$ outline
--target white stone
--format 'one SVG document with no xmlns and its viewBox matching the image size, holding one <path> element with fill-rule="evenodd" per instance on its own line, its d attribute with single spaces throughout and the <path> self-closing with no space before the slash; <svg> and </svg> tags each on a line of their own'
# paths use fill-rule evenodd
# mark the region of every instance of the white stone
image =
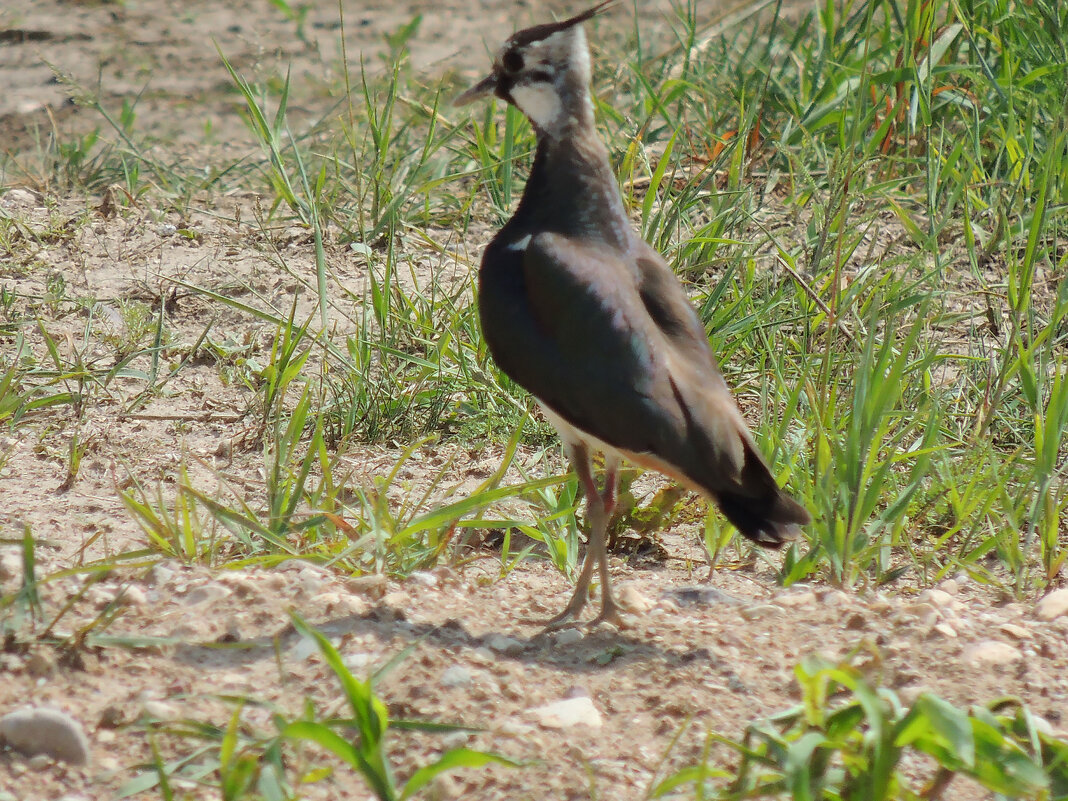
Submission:
<svg viewBox="0 0 1068 801">
<path fill-rule="evenodd" d="M 999 630 L 1018 640 L 1027 640 L 1032 638 L 1032 633 L 1027 629 L 1022 626 L 1012 623 L 1005 623 L 999 626 Z"/>
<path fill-rule="evenodd" d="M 5 550 L 0 556 L 0 582 L 12 580 L 19 578 L 22 574 L 22 558 L 19 552 L 12 550 Z"/>
<path fill-rule="evenodd" d="M 89 742 L 81 724 L 71 716 L 57 709 L 44 707 L 17 710 L 0 717 L 0 740 L 15 750 L 27 756 L 42 754 L 57 760 L 77 765 L 86 764 L 90 759 Z"/>
<path fill-rule="evenodd" d="M 490 650 L 510 656 L 516 655 L 522 652 L 525 647 L 523 643 L 517 639 L 494 633 L 487 636 L 484 640 L 485 644 Z"/>
<path fill-rule="evenodd" d="M 126 587 L 119 601 L 125 606 L 138 607 L 147 605 L 148 601 L 147 595 L 142 587 L 135 585 L 131 585 Z"/>
<path fill-rule="evenodd" d="M 1022 655 L 1019 650 L 1010 644 L 995 640 L 983 640 L 964 649 L 962 656 L 963 661 L 989 665 L 1007 665 L 1021 659 Z"/>
<path fill-rule="evenodd" d="M 330 614 L 357 616 L 365 614 L 367 610 L 367 603 L 363 598 L 354 595 L 332 591 L 327 591 L 313 597 L 307 602 L 310 608 Z"/>
<path fill-rule="evenodd" d="M 111 603 L 116 598 L 116 590 L 112 587 L 100 585 L 96 585 L 88 589 L 85 595 L 86 599 L 97 608 L 101 608 Z"/>
<path fill-rule="evenodd" d="M 148 700 L 143 703 L 142 710 L 145 715 L 153 719 L 163 721 L 169 721 L 176 720 L 179 716 L 179 711 L 175 705 L 163 701 L 155 700 Z"/>
<path fill-rule="evenodd" d="M 575 628 L 567 628 L 556 632 L 553 636 L 554 644 L 559 647 L 567 646 L 584 640 L 584 634 L 579 630 Z"/>
<path fill-rule="evenodd" d="M 38 198 L 32 191 L 19 187 L 15 187 L 6 192 L 3 197 L 5 204 L 16 205 L 26 205 L 35 206 L 38 202 Z M 35 111 L 42 107 L 41 103 L 34 102 L 30 110 Z"/>
<path fill-rule="evenodd" d="M 853 596 L 841 590 L 835 590 L 825 594 L 822 600 L 824 606 L 836 607 L 852 605 L 853 600 Z"/>
<path fill-rule="evenodd" d="M 148 575 L 148 581 L 152 584 L 158 587 L 168 583 L 175 577 L 176 571 L 173 565 L 167 562 L 160 562 L 153 566 Z"/>
<path fill-rule="evenodd" d="M 473 679 L 469 671 L 461 665 L 452 665 L 443 672 L 441 679 L 441 684 L 446 687 L 461 687 L 470 685 Z"/>
<path fill-rule="evenodd" d="M 635 583 L 629 582 L 617 586 L 617 602 L 624 611 L 636 614 L 646 614 L 654 607 L 655 602 L 642 592 Z"/>
<path fill-rule="evenodd" d="M 473 735 L 471 732 L 463 731 L 454 731 L 443 735 L 440 740 L 439 743 L 442 750 L 449 750 L 465 746 L 468 741 Z"/>
<path fill-rule="evenodd" d="M 1039 601 L 1036 607 L 1036 614 L 1038 618 L 1045 621 L 1049 621 L 1068 613 L 1068 588 L 1062 588 L 1048 594 Z"/>
<path fill-rule="evenodd" d="M 306 563 L 297 573 L 297 579 L 302 589 L 309 594 L 315 594 L 322 590 L 326 582 L 326 577 L 322 571 L 316 567 Z"/>
<path fill-rule="evenodd" d="M 298 662 L 304 661 L 308 659 L 313 655 L 319 653 L 319 649 L 315 640 L 310 637 L 300 637 L 290 650 L 289 654 L 292 659 Z"/>
<path fill-rule="evenodd" d="M 920 594 L 919 600 L 925 601 L 938 608 L 950 607 L 954 599 L 951 594 L 939 589 L 929 589 Z"/>
<path fill-rule="evenodd" d="M 351 592 L 361 594 L 365 594 L 372 597 L 380 597 L 385 594 L 387 586 L 387 580 L 386 576 L 379 574 L 369 574 L 360 576 L 348 578 L 345 583 L 346 588 Z"/>
<path fill-rule="evenodd" d="M 758 604 L 750 606 L 743 607 L 739 613 L 743 619 L 750 621 L 756 620 L 771 615 L 775 615 L 781 613 L 781 607 L 770 604 Z"/>
<path fill-rule="evenodd" d="M 345 655 L 342 660 L 344 665 L 353 673 L 361 673 L 372 663 L 373 659 L 371 654 L 364 652 L 352 652 Z"/>
<path fill-rule="evenodd" d="M 209 582 L 200 586 L 192 588 L 184 598 L 183 601 L 187 606 L 195 606 L 214 603 L 227 597 L 231 594 L 231 590 L 217 582 Z"/>
<path fill-rule="evenodd" d="M 817 598 L 814 592 L 810 591 L 804 591 L 802 592 L 790 592 L 780 595 L 775 599 L 775 603 L 782 607 L 791 608 L 799 608 L 813 605 L 817 602 Z"/>
<path fill-rule="evenodd" d="M 503 722 L 497 727 L 497 731 L 503 734 L 511 736 L 522 736 L 530 734 L 535 730 L 533 726 L 516 720 L 508 720 Z"/>
<path fill-rule="evenodd" d="M 438 583 L 438 577 L 431 572 L 427 571 L 415 571 L 408 576 L 408 580 L 414 583 L 419 584 L 425 587 L 435 587 Z"/>
<path fill-rule="evenodd" d="M 941 582 L 937 587 L 941 591 L 954 596 L 958 594 L 959 590 L 959 584 L 956 579 L 948 578 Z"/>
<path fill-rule="evenodd" d="M 914 602 L 905 607 L 903 611 L 908 615 L 912 615 L 919 619 L 925 626 L 933 626 L 939 619 L 939 614 L 937 609 L 929 603 L 925 602 Z"/>
<path fill-rule="evenodd" d="M 527 710 L 527 714 L 534 718 L 544 728 L 559 729 L 569 728 L 579 725 L 586 725 L 592 728 L 600 728 L 603 723 L 602 716 L 590 697 L 580 696 L 555 702 Z"/>
<path fill-rule="evenodd" d="M 951 639 L 957 638 L 958 634 L 956 630 L 948 623 L 944 622 L 941 622 L 934 625 L 933 631 Z"/>
</svg>

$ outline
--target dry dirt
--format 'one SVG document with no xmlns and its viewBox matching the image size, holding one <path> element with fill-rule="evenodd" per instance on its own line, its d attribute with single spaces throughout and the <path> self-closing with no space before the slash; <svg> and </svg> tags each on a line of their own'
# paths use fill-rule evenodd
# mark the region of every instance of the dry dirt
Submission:
<svg viewBox="0 0 1068 801">
<path fill-rule="evenodd" d="M 614 558 L 611 570 L 634 608 L 628 629 L 596 629 L 569 643 L 538 635 L 536 622 L 561 608 L 571 587 L 547 562 L 530 559 L 504 577 L 493 553 L 457 567 L 369 586 L 300 562 L 274 570 L 210 570 L 171 563 L 117 570 L 92 586 L 52 633 L 75 632 L 125 590 L 124 606 L 107 635 L 161 638 L 151 644 L 89 648 L 72 661 L 46 647 L 0 653 L 0 715 L 27 702 L 55 705 L 82 722 L 90 738 L 93 762 L 81 769 L 0 750 L 0 799 L 110 798 L 152 758 L 143 722 L 150 717 L 226 723 L 233 709 L 220 696 L 253 698 L 242 714 L 249 725 L 268 734 L 272 707 L 294 715 L 308 697 L 327 710 L 341 710 L 338 683 L 288 622 L 291 608 L 329 635 L 359 676 L 412 649 L 377 687 L 394 716 L 460 723 L 483 730 L 468 736 L 399 734 L 393 742 L 400 775 L 460 742 L 531 762 L 524 768 L 459 772 L 433 789 L 440 798 L 519 799 L 640 799 L 655 778 L 697 760 L 709 729 L 737 736 L 747 723 L 795 702 L 792 667 L 809 652 L 840 658 L 857 651 L 871 676 L 908 699 L 928 688 L 961 705 L 1017 694 L 1061 732 L 1068 728 L 1068 616 L 1040 622 L 1030 603 L 1014 603 L 960 575 L 924 596 L 922 586 L 899 586 L 887 594 L 842 592 L 824 585 L 778 590 L 772 562 L 729 565 L 705 584 L 705 557 L 694 532 L 683 528 L 664 534 L 665 561 Z M 16 0 L 0 12 L 0 147 L 24 160 L 54 123 L 67 132 L 89 131 L 100 120 L 72 100 L 72 83 L 92 90 L 109 107 L 140 91 L 137 124 L 186 159 L 226 160 L 252 149 L 215 47 L 251 76 L 279 74 L 290 64 L 299 88 L 327 84 L 337 63 L 338 9 L 328 2 L 309 11 L 304 45 L 294 35 L 296 27 L 266 2 L 209 3 L 154 0 L 123 4 Z M 147 483 L 172 482 L 179 462 L 190 466 L 192 483 L 211 486 L 220 470 L 234 485 L 262 488 L 262 454 L 248 444 L 250 389 L 223 381 L 216 364 L 186 367 L 166 392 L 127 416 L 121 412 L 143 384 L 118 379 L 74 421 L 69 410 L 41 415 L 0 439 L 0 594 L 18 587 L 17 546 L 27 525 L 37 538 L 38 574 L 56 577 L 41 588 L 45 621 L 94 576 L 58 571 L 144 547 L 144 535 L 118 500 L 117 490 L 131 475 Z M 46 297 L 61 274 L 68 298 L 93 298 L 92 310 L 67 308 L 48 325 L 67 359 L 81 346 L 83 329 L 96 325 L 85 358 L 113 358 L 102 333 L 124 298 L 157 304 L 167 279 L 232 289 L 241 302 L 286 308 L 298 292 L 301 314 L 312 310 L 313 259 L 309 242 L 280 228 L 252 235 L 215 209 L 179 220 L 140 206 L 109 218 L 97 212 L 101 199 L 52 195 L 28 184 L 0 197 L 3 211 L 37 232 L 51 231 L 22 263 L 0 265 L 0 284 L 22 297 Z M 483 0 L 372 2 L 345 8 L 348 51 L 374 58 L 383 36 L 422 12 L 412 60 L 417 70 L 477 75 L 487 50 L 515 26 L 543 19 L 545 8 Z M 271 333 L 237 310 L 182 295 L 169 311 L 174 340 L 190 344 L 210 321 L 215 338 L 249 343 L 262 354 Z M 401 481 L 414 483 L 452 457 L 446 482 L 463 490 L 490 474 L 500 449 L 421 450 Z M 585 694 L 600 713 L 601 725 L 548 728 L 530 709 Z M 399 450 L 367 447 L 347 453 L 354 475 L 369 481 L 391 469 Z M 304 788 L 308 798 L 369 798 L 360 781 L 344 771 Z M 333 279 L 358 294 L 366 272 L 356 254 L 336 247 L 330 251 Z M 471 241 L 444 268 L 466 281 L 482 242 Z M 68 450 L 73 437 L 88 445 L 77 478 L 67 482 Z M 162 737 L 165 759 L 193 751 L 195 741 Z M 642 22 L 655 26 L 667 3 L 642 3 Z M 955 799 L 986 797 L 962 781 L 951 788 Z M 252 208 L 255 198 L 230 198 L 220 208 Z M 216 795 L 187 782 L 177 788 L 195 798 Z M 195 240 L 176 235 L 177 224 L 197 229 Z M 10 357 L 13 337 L 0 342 Z"/>
</svg>

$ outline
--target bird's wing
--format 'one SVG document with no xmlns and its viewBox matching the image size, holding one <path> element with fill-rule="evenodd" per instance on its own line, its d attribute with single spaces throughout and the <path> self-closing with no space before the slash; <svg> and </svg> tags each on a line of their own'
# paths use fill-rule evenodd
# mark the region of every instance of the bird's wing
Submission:
<svg viewBox="0 0 1068 801">
<path fill-rule="evenodd" d="M 525 291 L 534 333 L 527 362 L 512 376 L 571 425 L 623 451 L 650 454 L 686 475 L 690 481 L 711 491 L 739 489 L 745 464 L 753 452 L 747 429 L 714 363 L 705 333 L 681 286 L 655 252 L 632 259 L 619 258 L 611 251 L 554 234 L 543 233 L 531 239 L 523 259 Z"/>
</svg>

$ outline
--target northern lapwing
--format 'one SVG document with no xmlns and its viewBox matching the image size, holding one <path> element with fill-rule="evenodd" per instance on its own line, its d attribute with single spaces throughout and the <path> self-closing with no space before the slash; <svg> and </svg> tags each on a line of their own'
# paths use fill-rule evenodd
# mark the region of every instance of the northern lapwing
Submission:
<svg viewBox="0 0 1068 801">
<path fill-rule="evenodd" d="M 533 165 L 516 212 L 487 246 L 479 272 L 479 304 L 482 332 L 499 368 L 533 395 L 559 434 L 586 495 L 590 533 L 586 555 L 571 602 L 546 627 L 554 630 L 576 623 L 586 602 L 595 563 L 600 569 L 602 607 L 594 622 L 623 623 L 611 590 L 605 531 L 616 500 L 621 458 L 658 471 L 711 498 L 726 517 L 745 537 L 773 549 L 792 539 L 810 519 L 809 512 L 777 486 L 718 368 L 704 327 L 670 267 L 630 224 L 605 146 L 597 135 L 590 91 L 591 71 L 589 52 L 582 24 L 614 1 L 609 0 L 568 19 L 527 28 L 512 35 L 497 54 L 490 74 L 455 100 L 459 106 L 492 94 L 517 107 L 531 121 L 538 141 Z M 592 472 L 591 454 L 604 454 L 604 488 L 599 490 Z"/>
</svg>

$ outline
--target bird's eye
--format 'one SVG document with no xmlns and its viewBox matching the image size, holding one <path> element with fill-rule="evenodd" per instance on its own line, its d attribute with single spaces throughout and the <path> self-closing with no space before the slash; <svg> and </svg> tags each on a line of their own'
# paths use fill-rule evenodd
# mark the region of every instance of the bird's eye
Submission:
<svg viewBox="0 0 1068 801">
<path fill-rule="evenodd" d="M 505 70 L 510 73 L 515 73 L 521 71 L 524 65 L 524 60 L 522 55 L 516 50 L 508 50 L 501 56 L 501 63 Z"/>
</svg>

